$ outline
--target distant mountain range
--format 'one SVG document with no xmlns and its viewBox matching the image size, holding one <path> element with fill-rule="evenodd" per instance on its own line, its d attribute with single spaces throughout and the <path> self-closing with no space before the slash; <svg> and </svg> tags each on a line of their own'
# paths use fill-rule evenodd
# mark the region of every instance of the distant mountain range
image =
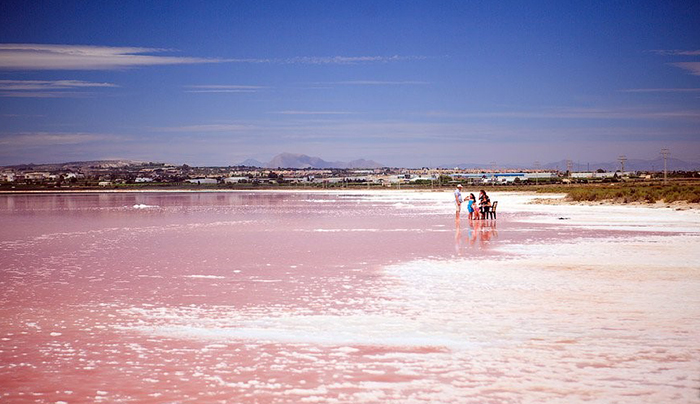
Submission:
<svg viewBox="0 0 700 404">
<path fill-rule="evenodd" d="M 348 162 L 329 162 L 317 157 L 313 157 L 301 154 L 281 153 L 266 163 L 251 159 L 247 159 L 237 165 L 243 166 L 265 168 L 318 168 L 322 169 L 333 168 L 345 169 L 349 168 L 368 169 L 385 167 L 381 164 L 370 160 L 359 159 Z M 22 164 L 0 167 L 24 170 L 43 170 L 48 171 L 55 170 L 78 169 L 88 167 L 117 168 L 129 165 L 146 164 L 142 161 L 126 160 L 97 160 L 93 161 L 84 161 L 44 164 Z M 534 165 L 528 166 L 524 165 L 483 163 L 461 163 L 459 164 L 442 165 L 437 168 L 451 169 L 456 168 L 490 171 L 494 169 L 529 170 L 533 169 Z M 652 160 L 632 159 L 625 161 L 625 171 L 663 171 L 664 165 L 664 159 L 660 157 Z M 580 161 L 572 161 L 572 171 L 594 171 L 600 169 L 610 172 L 620 170 L 621 166 L 620 161 L 591 163 Z M 666 168 L 670 171 L 700 171 L 700 162 L 689 162 L 674 158 L 668 158 Z M 567 160 L 541 164 L 539 168 L 543 170 L 552 170 L 567 171 Z"/>
<path fill-rule="evenodd" d="M 312 157 L 304 154 L 282 153 L 272 158 L 268 163 L 263 163 L 253 159 L 246 160 L 239 165 L 267 168 L 292 168 L 296 169 L 311 168 L 317 168 L 321 169 L 334 168 L 342 169 L 355 168 L 365 169 L 372 168 L 381 168 L 383 165 L 374 161 L 362 159 L 355 160 L 348 162 L 342 162 L 338 161 L 330 162 L 324 160 L 318 157 Z"/>
<path fill-rule="evenodd" d="M 636 159 L 625 160 L 624 171 L 663 171 L 664 167 L 664 159 L 660 157 L 652 160 Z M 572 171 L 587 171 L 590 166 L 590 170 L 594 171 L 598 169 L 602 169 L 606 171 L 616 171 L 621 169 L 621 164 L 619 161 L 611 162 L 590 163 L 572 160 Z M 668 158 L 666 163 L 668 171 L 692 171 L 700 169 L 700 162 L 688 162 L 674 158 Z M 545 169 L 558 169 L 561 171 L 566 171 L 567 167 L 566 159 L 557 162 L 545 164 L 541 167 Z"/>
<path fill-rule="evenodd" d="M 257 160 L 253 159 L 246 159 L 246 160 L 238 164 L 238 165 L 242 166 L 251 167 L 265 167 L 265 163 L 263 163 Z"/>
<path fill-rule="evenodd" d="M 88 167 L 115 168 L 145 163 L 143 161 L 129 160 L 92 160 L 90 161 L 79 161 L 59 163 L 46 163 L 36 164 L 32 163 L 26 164 L 20 164 L 5 166 L 2 168 L 7 168 L 27 170 L 27 169 L 34 170 L 57 170 L 78 169 Z"/>
<path fill-rule="evenodd" d="M 653 160 L 631 159 L 625 161 L 624 171 L 663 171 L 664 167 L 664 162 L 662 157 Z M 572 171 L 576 172 L 589 171 L 594 171 L 600 169 L 610 172 L 616 171 L 621 169 L 621 164 L 619 161 L 590 163 L 581 161 L 572 161 Z M 451 168 L 483 170 L 502 169 L 534 169 L 534 165 L 527 166 L 508 164 L 489 164 L 459 163 L 461 164 L 439 166 L 442 168 Z M 700 170 L 700 162 L 688 162 L 674 158 L 668 158 L 666 163 L 668 171 L 691 171 Z M 555 162 L 541 164 L 539 168 L 543 170 L 552 170 L 567 171 L 567 160 L 562 160 Z"/>
</svg>

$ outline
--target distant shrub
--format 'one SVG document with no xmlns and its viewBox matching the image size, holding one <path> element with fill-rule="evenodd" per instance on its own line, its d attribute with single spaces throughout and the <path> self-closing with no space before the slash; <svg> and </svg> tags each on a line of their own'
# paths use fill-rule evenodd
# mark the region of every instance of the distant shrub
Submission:
<svg viewBox="0 0 700 404">
<path fill-rule="evenodd" d="M 700 185 L 690 184 L 659 185 L 643 184 L 635 184 L 596 185 L 560 186 L 538 188 L 536 192 L 545 193 L 563 193 L 567 194 L 567 199 L 574 201 L 589 201 L 616 200 L 626 202 L 642 202 L 653 203 L 657 201 L 663 201 L 667 203 L 679 201 L 685 201 L 695 203 L 700 203 Z"/>
</svg>

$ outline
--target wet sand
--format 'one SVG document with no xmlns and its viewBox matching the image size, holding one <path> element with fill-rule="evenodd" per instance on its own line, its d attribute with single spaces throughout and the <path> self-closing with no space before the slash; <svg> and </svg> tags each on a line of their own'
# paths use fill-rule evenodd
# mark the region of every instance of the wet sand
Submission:
<svg viewBox="0 0 700 404">
<path fill-rule="evenodd" d="M 72 402 L 409 403 L 541 403 L 611 402 L 626 403 L 697 402 L 700 383 L 700 213 L 624 206 L 581 206 L 529 204 L 538 195 L 494 193 L 491 200 L 499 200 L 498 220 L 456 222 L 450 192 L 352 192 L 107 193 L 71 195 L 0 195 L 0 286 L 0 391 L 2 402 Z"/>
</svg>

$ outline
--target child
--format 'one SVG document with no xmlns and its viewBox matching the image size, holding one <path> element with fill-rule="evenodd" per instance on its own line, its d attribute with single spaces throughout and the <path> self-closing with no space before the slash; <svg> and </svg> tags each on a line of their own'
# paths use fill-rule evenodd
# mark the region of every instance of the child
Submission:
<svg viewBox="0 0 700 404">
<path fill-rule="evenodd" d="M 477 220 L 479 217 L 478 211 L 475 210 L 476 199 L 473 193 L 470 193 L 469 198 L 468 206 L 469 218 L 470 220 L 474 218 L 474 216 Z"/>
</svg>

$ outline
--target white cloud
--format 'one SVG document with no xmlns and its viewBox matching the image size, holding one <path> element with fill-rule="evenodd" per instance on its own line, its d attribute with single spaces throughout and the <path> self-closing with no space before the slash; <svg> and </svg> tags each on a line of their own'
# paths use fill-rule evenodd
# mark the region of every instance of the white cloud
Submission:
<svg viewBox="0 0 700 404">
<path fill-rule="evenodd" d="M 286 115 L 349 115 L 353 112 L 339 111 L 309 111 L 289 110 L 284 111 L 277 111 L 272 113 Z"/>
<path fill-rule="evenodd" d="M 189 125 L 173 127 L 167 127 L 153 128 L 150 130 L 157 132 L 220 132 L 243 131 L 252 129 L 253 127 L 249 125 L 239 124 L 204 124 L 202 125 Z"/>
<path fill-rule="evenodd" d="M 0 97 L 9 98 L 78 98 L 87 97 L 93 95 L 93 93 L 85 92 L 79 92 L 57 91 L 52 92 L 30 91 L 0 91 Z"/>
<path fill-rule="evenodd" d="M 691 74 L 700 76 L 700 62 L 680 62 L 676 63 L 672 63 L 673 66 L 679 67 L 690 72 Z"/>
<path fill-rule="evenodd" d="M 621 92 L 638 93 L 651 93 L 658 92 L 683 93 L 687 93 L 700 92 L 700 88 L 640 88 L 638 89 L 629 89 L 621 90 Z"/>
<path fill-rule="evenodd" d="M 264 86 L 242 85 L 190 85 L 186 88 L 201 89 L 263 89 L 269 87 Z"/>
<path fill-rule="evenodd" d="M 259 90 L 270 88 L 266 86 L 242 85 L 190 85 L 184 87 L 188 90 L 185 90 L 186 93 L 253 93 Z"/>
<path fill-rule="evenodd" d="M 86 133 L 62 133 L 40 132 L 35 132 L 31 133 L 22 133 L 4 134 L 0 135 L 0 146 L 17 146 L 21 147 L 40 146 L 65 145 L 70 145 L 94 142 L 117 141 L 122 139 L 122 137 L 113 135 Z"/>
<path fill-rule="evenodd" d="M 158 53 L 168 51 L 164 49 L 131 47 L 120 47 L 68 45 L 32 44 L 0 44 L 0 69 L 21 70 L 104 70 L 128 68 L 139 66 L 185 64 L 212 63 L 224 62 L 226 60 L 186 57 L 162 56 L 146 55 L 150 53 Z"/>
<path fill-rule="evenodd" d="M 59 90 L 76 88 L 95 87 L 118 87 L 117 85 L 110 83 L 99 83 L 76 80 L 57 80 L 51 81 L 29 80 L 0 80 L 0 90 L 6 91 L 25 90 Z"/>
<path fill-rule="evenodd" d="M 77 97 L 82 97 L 92 94 L 87 92 L 75 91 L 90 88 L 113 88 L 118 86 L 111 83 L 105 83 L 89 82 L 77 80 L 55 80 L 51 81 L 41 80 L 0 80 L 0 97 L 46 98 Z"/>
<path fill-rule="evenodd" d="M 331 84 L 352 85 L 376 85 L 380 86 L 385 85 L 426 85 L 431 83 L 420 81 L 384 81 L 362 80 L 357 80 L 355 81 L 343 81 L 331 83 Z"/>
<path fill-rule="evenodd" d="M 229 90 L 223 89 L 219 90 L 187 90 L 183 92 L 188 93 L 253 93 L 258 92 L 255 90 L 246 90 L 240 89 L 242 90 L 231 89 Z"/>
<path fill-rule="evenodd" d="M 652 50 L 651 52 L 661 55 L 682 56 L 700 56 L 700 50 Z"/>
<path fill-rule="evenodd" d="M 628 119 L 632 120 L 645 119 L 690 119 L 695 120 L 700 119 L 700 110 L 665 110 L 643 109 L 616 109 L 594 108 L 557 108 L 553 109 L 548 109 L 532 111 L 505 111 L 483 112 L 473 112 L 457 113 L 438 111 L 427 112 L 427 116 L 443 118 L 493 118 L 536 119 Z"/>
<path fill-rule="evenodd" d="M 343 56 L 321 57 L 296 57 L 284 59 L 261 59 L 257 58 L 235 59 L 201 58 L 193 57 L 159 56 L 151 54 L 167 52 L 172 50 L 159 48 L 125 47 L 94 46 L 88 45 L 21 44 L 20 44 L 0 44 L 0 69 L 13 70 L 102 70 L 121 69 L 142 66 L 188 64 L 217 63 L 227 62 L 236 63 L 312 64 L 346 64 L 383 63 L 406 60 L 421 60 L 427 58 L 422 56 Z"/>
<path fill-rule="evenodd" d="M 40 118 L 46 117 L 46 115 L 32 114 L 0 114 L 0 117 L 11 118 Z"/>
<path fill-rule="evenodd" d="M 384 63 L 408 60 L 422 60 L 427 59 L 427 57 L 421 56 L 404 56 L 395 55 L 391 56 L 343 56 L 321 57 L 295 57 L 284 60 L 283 63 L 294 64 L 353 64 L 376 63 Z"/>
</svg>

